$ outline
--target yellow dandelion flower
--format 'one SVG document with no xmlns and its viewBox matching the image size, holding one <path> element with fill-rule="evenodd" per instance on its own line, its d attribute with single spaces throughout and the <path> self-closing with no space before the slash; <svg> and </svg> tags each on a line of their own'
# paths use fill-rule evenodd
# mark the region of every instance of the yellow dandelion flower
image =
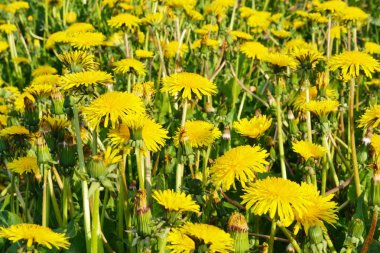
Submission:
<svg viewBox="0 0 380 253">
<path fill-rule="evenodd" d="M 380 79 L 376 78 L 372 79 L 371 80 L 366 82 L 367 86 L 368 85 L 380 86 Z"/>
<path fill-rule="evenodd" d="M 380 124 L 380 105 L 374 105 L 374 106 L 366 110 L 364 114 L 362 115 L 358 121 L 359 125 L 359 127 L 364 128 L 366 129 L 371 127 L 374 128 L 378 127 Z"/>
<path fill-rule="evenodd" d="M 79 72 L 77 73 L 67 74 L 65 75 L 60 78 L 60 86 L 63 90 L 67 91 L 74 88 L 80 88 L 84 86 L 85 87 L 97 85 L 104 85 L 111 84 L 114 82 L 111 75 L 105 72 L 101 71 L 87 71 L 83 72 Z"/>
<path fill-rule="evenodd" d="M 99 46 L 103 45 L 106 38 L 102 33 L 96 32 L 85 32 L 81 33 L 76 33 L 70 34 L 70 38 L 69 36 L 68 41 L 72 47 L 79 49 L 88 49 L 92 47 Z"/>
<path fill-rule="evenodd" d="M 1 25 L 0 26 L 0 31 L 5 33 L 8 34 L 12 34 L 10 33 L 15 32 L 17 31 L 17 27 L 13 24 L 3 24 Z"/>
<path fill-rule="evenodd" d="M 219 28 L 219 27 L 216 23 L 215 25 L 211 24 L 208 24 L 204 25 L 200 28 L 199 29 L 195 29 L 194 32 L 201 35 L 207 35 L 211 33 L 215 33 L 218 32 Z"/>
<path fill-rule="evenodd" d="M 298 47 L 293 50 L 292 50 L 291 54 L 295 59 L 301 67 L 308 69 L 312 68 L 315 64 L 324 59 L 323 54 L 316 50 L 317 49 L 307 48 L 298 48 Z"/>
<path fill-rule="evenodd" d="M 91 128 L 96 129 L 104 119 L 104 127 L 108 127 L 110 121 L 113 129 L 116 127 L 117 123 L 121 122 L 127 115 L 132 114 L 142 114 L 145 110 L 142 101 L 137 97 L 132 94 L 124 92 L 110 92 L 104 94 L 93 100 L 89 106 L 82 108 L 82 114 L 84 118 L 88 124 Z"/>
<path fill-rule="evenodd" d="M 364 72 L 367 77 L 372 78 L 372 73 L 376 71 L 380 71 L 380 65 L 378 61 L 368 54 L 363 52 L 355 51 L 347 51 L 338 55 L 332 56 L 329 61 L 328 65 L 332 71 L 340 69 L 342 76 L 346 79 L 357 77 L 360 75 L 360 72 Z"/>
<path fill-rule="evenodd" d="M 164 3 L 166 6 L 174 8 L 192 9 L 196 4 L 196 0 L 165 0 Z"/>
<path fill-rule="evenodd" d="M 29 130 L 22 126 L 9 126 L 11 127 L 7 127 L 0 130 L 0 137 L 8 137 L 17 135 L 24 136 L 30 135 L 29 134 Z"/>
<path fill-rule="evenodd" d="M 272 177 L 268 177 L 264 179 L 256 181 L 248 187 L 244 189 L 245 193 L 242 197 L 242 203 L 245 204 L 247 209 L 251 209 L 253 213 L 260 216 L 265 214 L 269 214 L 270 218 L 274 219 L 276 217 L 282 222 L 284 226 L 289 226 L 294 221 L 296 217 L 303 217 L 303 214 L 307 211 L 307 207 L 310 201 L 306 199 L 300 193 L 301 189 L 300 185 L 287 179 Z"/>
<path fill-rule="evenodd" d="M 8 116 L 6 115 L 1 115 L 0 113 L 0 126 L 4 126 L 3 127 L 7 126 Z"/>
<path fill-rule="evenodd" d="M 284 14 L 282 13 L 276 13 L 272 15 L 270 19 L 273 23 L 274 22 L 278 23 L 280 21 Z"/>
<path fill-rule="evenodd" d="M 134 10 L 135 8 L 135 6 L 125 3 L 119 3 L 119 7 L 120 7 L 125 10 L 128 11 Z"/>
<path fill-rule="evenodd" d="M 264 59 L 267 55 L 268 54 L 268 50 L 265 46 L 258 42 L 244 42 L 240 47 L 240 51 L 245 54 L 248 58 L 260 60 Z"/>
<path fill-rule="evenodd" d="M 165 58 L 173 58 L 176 56 L 178 49 L 179 51 L 179 56 L 182 57 L 183 57 L 184 54 L 188 52 L 188 46 L 182 43 L 180 47 L 178 41 L 171 41 L 164 46 L 164 54 Z"/>
<path fill-rule="evenodd" d="M 268 156 L 268 153 L 259 146 L 250 146 L 240 146 L 232 149 L 228 151 L 218 158 L 216 160 L 210 171 L 211 176 L 213 183 L 217 188 L 222 187 L 226 191 L 230 189 L 231 187 L 236 188 L 235 183 L 235 179 L 239 181 L 243 187 L 251 180 L 255 179 L 255 173 L 267 171 L 265 166 L 269 163 L 265 160 Z"/>
<path fill-rule="evenodd" d="M 144 50 L 139 49 L 135 51 L 136 57 L 139 58 L 153 58 L 154 54 L 155 53 L 150 51 Z"/>
<path fill-rule="evenodd" d="M 366 53 L 375 54 L 380 54 L 380 45 L 376 43 L 372 42 L 366 42 L 364 48 L 365 46 L 365 51 Z"/>
<path fill-rule="evenodd" d="M 59 75 L 49 74 L 45 75 L 41 75 L 36 77 L 32 80 L 31 85 L 48 85 L 53 86 L 59 83 L 60 77 Z"/>
<path fill-rule="evenodd" d="M 42 124 L 46 123 L 52 131 L 56 131 L 61 129 L 68 128 L 71 124 L 69 120 L 65 118 L 61 117 L 43 116 L 41 124 Z"/>
<path fill-rule="evenodd" d="M 120 154 L 120 150 L 112 148 L 113 147 L 107 146 L 103 152 L 102 157 L 103 155 L 102 159 L 104 163 L 105 166 L 107 167 L 113 164 L 115 164 L 121 162 L 123 159 L 121 155 Z"/>
<path fill-rule="evenodd" d="M 309 227 L 318 226 L 322 227 L 326 229 L 324 222 L 334 226 L 338 218 L 337 214 L 337 203 L 330 200 L 335 196 L 332 194 L 325 196 L 321 196 L 315 186 L 307 183 L 301 183 L 301 195 L 306 199 L 310 201 L 305 212 L 302 215 L 302 217 L 298 217 L 296 214 L 296 219 L 299 225 L 302 225 L 307 235 Z"/>
<path fill-rule="evenodd" d="M 308 13 L 307 18 L 313 22 L 314 22 L 318 23 L 323 24 L 328 22 L 328 18 L 324 16 L 319 13 Z"/>
<path fill-rule="evenodd" d="M 6 5 L 4 10 L 9 13 L 14 14 L 19 10 L 28 9 L 29 9 L 29 3 L 24 1 L 15 1 L 17 2 L 13 2 L 9 3 Z"/>
<path fill-rule="evenodd" d="M 289 53 L 296 49 L 296 48 L 305 49 L 310 49 L 312 48 L 311 44 L 306 42 L 303 38 L 295 38 L 297 39 L 293 39 L 286 42 L 285 45 L 284 51 Z"/>
<path fill-rule="evenodd" d="M 190 253 L 194 252 L 195 248 L 195 242 L 188 236 L 180 231 L 179 229 L 173 228 L 170 233 L 169 233 L 167 238 L 167 242 L 171 244 L 166 247 L 173 253 Z"/>
<path fill-rule="evenodd" d="M 77 14 L 75 12 L 71 11 L 69 12 L 67 12 L 64 16 L 64 20 L 69 24 L 75 23 L 77 20 Z"/>
<path fill-rule="evenodd" d="M 163 19 L 163 17 L 164 17 L 162 13 L 158 12 L 156 13 L 147 14 L 142 20 L 141 18 L 141 22 L 143 23 L 148 24 L 156 24 L 160 23 Z"/>
<path fill-rule="evenodd" d="M 69 38 L 66 31 L 61 31 L 54 33 L 50 35 L 45 44 L 45 48 L 50 49 L 54 47 L 57 43 L 61 43 L 68 42 Z"/>
<path fill-rule="evenodd" d="M 215 140 L 221 137 L 221 133 L 218 128 L 214 127 L 214 125 L 208 122 L 204 121 L 196 120 L 198 121 L 186 121 L 185 126 L 179 129 L 176 133 L 174 139 L 174 144 L 178 147 L 180 143 L 185 145 L 188 144 L 192 147 L 199 148 L 203 148 L 213 144 Z"/>
<path fill-rule="evenodd" d="M 32 76 L 35 77 L 45 75 L 52 75 L 57 73 L 57 70 L 54 68 L 48 65 L 43 65 L 45 66 L 41 66 L 32 71 Z"/>
<path fill-rule="evenodd" d="M 92 54 L 88 52 L 84 51 L 68 51 L 58 56 L 58 58 L 69 71 L 73 73 L 77 72 L 90 71 L 95 71 L 98 69 L 99 65 L 95 60 L 95 56 Z"/>
<path fill-rule="evenodd" d="M 293 149 L 296 153 L 300 154 L 305 160 L 307 160 L 312 157 L 313 158 L 320 158 L 324 156 L 327 152 L 326 148 L 317 144 L 312 143 L 308 141 L 297 141 L 292 143 Z"/>
<path fill-rule="evenodd" d="M 93 25 L 88 23 L 75 23 L 71 25 L 65 30 L 68 34 L 75 33 L 80 33 L 91 32 L 95 31 L 95 29 Z"/>
<path fill-rule="evenodd" d="M 254 9 L 244 6 L 239 8 L 240 16 L 243 18 L 247 18 L 255 14 L 257 12 Z"/>
<path fill-rule="evenodd" d="M 121 32 L 118 32 L 114 33 L 109 37 L 107 41 L 104 42 L 104 44 L 105 46 L 114 47 L 122 45 L 124 42 L 124 34 Z"/>
<path fill-rule="evenodd" d="M 19 157 L 6 165 L 12 171 L 16 173 L 21 175 L 25 173 L 34 173 L 35 175 L 39 175 L 39 169 L 36 157 Z"/>
<path fill-rule="evenodd" d="M 376 134 L 373 134 L 371 138 L 371 145 L 373 148 L 377 156 L 380 156 L 380 135 Z"/>
<path fill-rule="evenodd" d="M 254 14 L 249 17 L 247 21 L 248 26 L 255 29 L 256 32 L 260 32 L 264 30 L 268 29 L 269 26 L 271 22 L 270 17 L 271 17 L 271 13 L 270 12 L 262 11 L 255 11 Z"/>
<path fill-rule="evenodd" d="M 231 31 L 230 34 L 232 36 L 233 40 L 241 39 L 244 40 L 252 40 L 253 38 L 253 36 L 248 33 L 240 31 Z"/>
<path fill-rule="evenodd" d="M 26 241 L 28 247 L 30 247 L 34 244 L 43 246 L 51 250 L 54 247 L 58 249 L 62 248 L 64 249 L 68 249 L 70 245 L 68 239 L 64 234 L 53 232 L 50 228 L 41 226 L 36 224 L 26 224 L 22 223 L 22 224 L 13 225 L 8 228 L 0 227 L 0 237 L 6 238 L 14 243 L 21 241 Z"/>
<path fill-rule="evenodd" d="M 286 54 L 282 53 L 268 53 L 264 59 L 264 61 L 265 61 L 271 64 L 274 68 L 274 70 L 276 73 L 284 70 L 288 67 L 293 70 L 297 67 L 297 63 L 295 59 L 292 57 Z"/>
<path fill-rule="evenodd" d="M 145 65 L 141 62 L 135 59 L 124 59 L 114 63 L 115 68 L 113 70 L 117 73 L 121 73 L 125 74 L 128 73 L 132 73 L 136 75 L 137 76 L 145 76 L 146 68 L 145 70 Z"/>
<path fill-rule="evenodd" d="M 341 11 L 347 7 L 346 3 L 344 1 L 336 0 L 332 0 L 321 3 L 317 6 L 317 10 L 320 11 L 327 11 L 332 13 L 339 12 Z"/>
<path fill-rule="evenodd" d="M 111 17 L 111 19 L 107 21 L 108 25 L 114 28 L 126 28 L 132 30 L 134 30 L 139 27 L 139 25 L 141 22 L 141 20 L 137 17 L 133 15 L 125 13 L 123 13 L 116 16 Z"/>
<path fill-rule="evenodd" d="M 111 129 L 107 136 L 108 140 L 109 143 L 113 146 L 118 148 L 122 148 L 127 147 L 131 136 L 130 133 L 129 127 L 127 124 L 123 123 L 121 123 L 115 129 Z"/>
<path fill-rule="evenodd" d="M 182 98 L 186 98 L 191 100 L 194 93 L 200 100 L 203 96 L 201 95 L 210 96 L 217 92 L 217 88 L 215 84 L 210 81 L 206 78 L 194 73 L 182 72 L 180 73 L 176 73 L 170 76 L 163 78 L 163 88 L 160 90 L 163 92 L 168 92 L 173 96 L 177 93 L 182 91 Z"/>
<path fill-rule="evenodd" d="M 320 117 L 322 117 L 326 116 L 331 112 L 337 111 L 337 110 L 339 106 L 339 102 L 340 101 L 327 99 L 328 100 L 320 100 L 322 101 L 316 100 L 312 100 L 305 104 L 305 110 L 309 111 Z"/>
<path fill-rule="evenodd" d="M 9 46 L 7 42 L 3 41 L 0 40 L 0 53 L 1 53 L 7 50 Z"/>
<path fill-rule="evenodd" d="M 272 121 L 272 118 L 267 118 L 267 116 L 265 115 L 260 115 L 249 120 L 245 118 L 233 123 L 233 126 L 237 132 L 244 136 L 246 136 L 250 138 L 257 138 L 261 136 L 268 130 L 271 125 Z"/>
<path fill-rule="evenodd" d="M 193 9 L 187 9 L 185 10 L 187 15 L 194 21 L 200 21 L 204 20 L 204 19 L 203 15 L 199 12 Z"/>
<path fill-rule="evenodd" d="M 22 94 L 19 94 L 16 96 L 15 97 L 14 105 L 16 110 L 22 112 L 24 112 L 25 107 L 24 102 L 25 98 L 27 98 L 33 102 L 33 103 L 35 102 L 35 98 L 31 94 L 27 92 L 23 92 Z"/>
<path fill-rule="evenodd" d="M 363 23 L 368 19 L 370 15 L 364 12 L 364 11 L 357 7 L 353 7 L 351 6 L 343 9 L 342 8 L 341 15 L 341 20 L 345 22 L 354 22 Z"/>
<path fill-rule="evenodd" d="M 306 95 L 304 91 L 297 96 L 293 104 L 295 109 L 302 111 L 306 108 Z M 314 100 L 317 98 L 318 94 L 318 90 L 316 86 L 313 86 L 309 88 L 309 100 Z M 338 96 L 336 90 L 328 88 L 326 90 L 326 97 L 333 100 L 337 98 Z"/>
<path fill-rule="evenodd" d="M 188 222 L 180 228 L 174 228 L 168 235 L 168 243 L 171 243 L 166 247 L 172 252 L 176 252 L 180 253 L 185 252 L 201 252 L 195 247 L 203 246 L 207 246 L 210 252 L 228 253 L 234 251 L 234 242 L 230 235 L 221 229 L 217 227 L 211 225 L 198 223 L 192 223 Z M 194 248 L 190 249 L 190 248 L 194 243 Z M 193 244 L 189 243 L 192 239 Z"/>
<path fill-rule="evenodd" d="M 283 39 L 288 38 L 291 34 L 291 32 L 284 30 L 277 30 L 271 29 L 271 33 L 276 37 Z"/>
<path fill-rule="evenodd" d="M 206 36 L 204 38 L 196 40 L 192 43 L 191 48 L 194 49 L 198 49 L 202 47 L 203 46 L 209 47 L 216 48 L 219 46 L 219 41 L 217 40 L 211 39 Z"/>
<path fill-rule="evenodd" d="M 176 192 L 170 189 L 166 189 L 168 190 L 163 190 L 154 191 L 152 197 L 156 200 L 159 205 L 163 206 L 164 209 L 169 212 L 187 212 L 185 211 L 192 212 L 199 212 L 200 208 L 198 204 L 192 199 L 191 195 L 187 195 L 183 192 Z"/>
<path fill-rule="evenodd" d="M 213 0 L 209 5 L 205 6 L 205 12 L 208 13 L 212 13 L 212 14 L 224 17 L 226 15 L 227 9 L 234 6 L 235 1 L 233 0 Z"/>
<path fill-rule="evenodd" d="M 144 144 L 147 150 L 156 152 L 160 150 L 165 144 L 165 140 L 169 138 L 167 135 L 168 131 L 162 127 L 162 126 L 146 116 L 142 115 L 138 115 L 130 115 L 124 118 L 123 121 L 135 134 L 135 136 L 138 136 L 137 132 L 141 132 L 141 136 Z"/>
</svg>

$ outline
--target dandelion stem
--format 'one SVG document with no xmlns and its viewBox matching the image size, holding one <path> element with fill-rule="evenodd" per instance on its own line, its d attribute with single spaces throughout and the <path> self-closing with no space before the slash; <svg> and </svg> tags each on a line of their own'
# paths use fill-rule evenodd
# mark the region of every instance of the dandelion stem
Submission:
<svg viewBox="0 0 380 253">
<path fill-rule="evenodd" d="M 62 225 L 65 229 L 67 227 L 68 215 L 68 193 L 70 186 L 70 178 L 65 176 L 63 178 L 64 184 L 63 188 L 62 201 Z"/>
<path fill-rule="evenodd" d="M 144 166 L 144 162 L 143 155 L 140 149 L 140 147 L 136 147 L 135 152 L 136 159 L 138 172 L 139 182 L 139 189 L 145 189 L 145 179 Z"/>
<path fill-rule="evenodd" d="M 279 151 L 281 168 L 281 172 L 282 178 L 287 178 L 285 161 L 284 150 L 283 142 L 282 123 L 282 119 L 281 100 L 281 89 L 279 81 L 279 80 L 276 76 L 276 111 L 277 121 L 278 141 Z"/>
<path fill-rule="evenodd" d="M 92 221 L 91 242 L 91 252 L 103 252 L 102 241 L 101 241 L 100 220 L 99 216 L 100 198 L 100 187 L 98 187 L 95 191 L 93 195 L 92 216 Z"/>
<path fill-rule="evenodd" d="M 182 162 L 182 153 L 183 152 L 179 151 L 178 158 L 179 159 L 178 161 L 176 173 L 176 191 L 180 191 L 180 189 L 182 185 L 183 176 L 184 172 L 184 165 Z M 181 123 L 181 127 L 182 129 L 185 125 L 187 112 L 188 104 L 188 100 L 186 97 L 184 100 L 182 115 Z"/>
<path fill-rule="evenodd" d="M 355 188 L 357 197 L 359 197 L 361 192 L 360 180 L 359 173 L 357 158 L 355 140 L 355 134 L 354 113 L 354 105 L 355 83 L 355 79 L 351 78 L 350 84 L 349 101 L 349 117 L 350 129 L 349 127 L 350 133 L 351 155 L 351 160 L 353 168 L 354 176 Z"/>
<path fill-rule="evenodd" d="M 289 240 L 292 245 L 296 251 L 297 253 L 301 253 L 302 251 L 299 245 L 292 234 L 284 227 L 279 225 L 278 226 L 285 235 Z"/>
<path fill-rule="evenodd" d="M 366 253 L 368 250 L 373 238 L 374 234 L 375 233 L 378 219 L 378 209 L 376 206 L 373 211 L 372 221 L 371 226 L 366 239 L 364 243 L 362 248 L 361 253 Z"/>
<path fill-rule="evenodd" d="M 307 129 L 307 133 L 308 141 L 311 142 L 312 142 L 312 131 L 311 118 L 311 114 L 309 110 L 306 110 Z M 309 81 L 308 77 L 306 77 L 305 80 L 305 88 L 306 104 L 310 102 L 309 82 Z"/>
<path fill-rule="evenodd" d="M 42 226 L 43 226 L 47 227 L 49 224 L 48 214 L 49 212 L 48 207 L 49 207 L 48 203 L 49 199 L 48 184 L 47 180 L 48 174 L 48 169 L 42 163 L 41 165 L 41 169 L 43 172 L 43 190 L 42 209 Z"/>
<path fill-rule="evenodd" d="M 276 231 L 276 226 L 277 222 L 275 217 L 272 221 L 271 225 L 270 236 L 269 242 L 268 253 L 273 253 L 274 251 L 274 239 Z"/>
</svg>

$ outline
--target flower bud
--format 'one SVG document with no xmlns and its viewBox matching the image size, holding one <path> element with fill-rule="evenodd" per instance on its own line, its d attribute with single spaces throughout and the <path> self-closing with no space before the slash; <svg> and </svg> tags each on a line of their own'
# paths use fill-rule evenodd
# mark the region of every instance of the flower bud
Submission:
<svg viewBox="0 0 380 253">
<path fill-rule="evenodd" d="M 25 125 L 31 132 L 35 132 L 38 130 L 39 126 L 39 113 L 37 108 L 33 102 L 32 100 L 31 100 L 27 97 L 24 98 L 25 112 Z"/>
<path fill-rule="evenodd" d="M 89 175 L 93 178 L 98 178 L 107 174 L 107 168 L 101 156 L 92 156 L 88 164 Z"/>
<path fill-rule="evenodd" d="M 46 164 L 52 161 L 52 159 L 49 148 L 42 134 L 41 133 L 37 133 L 36 139 L 37 153 L 37 159 L 39 164 Z"/>
<path fill-rule="evenodd" d="M 235 250 L 236 253 L 241 253 L 248 252 L 249 250 L 248 229 L 248 225 L 244 216 L 238 212 L 234 212 L 230 217 L 228 221 L 228 230 L 234 240 L 234 244 Z"/>
<path fill-rule="evenodd" d="M 380 207 L 380 172 L 377 167 L 374 169 L 372 181 L 371 190 L 372 191 L 370 197 L 369 202 L 372 207 Z"/>
<path fill-rule="evenodd" d="M 145 190 L 139 190 L 136 194 L 134 202 L 134 207 L 137 218 L 137 230 L 138 234 L 143 236 L 147 236 L 151 234 L 151 225 L 150 227 L 151 219 L 151 210 L 148 203 L 147 199 L 146 192 Z"/>
<path fill-rule="evenodd" d="M 61 92 L 57 89 L 55 89 L 51 95 L 52 103 L 52 113 L 54 113 L 56 115 L 60 115 L 64 114 L 64 98 Z"/>
</svg>

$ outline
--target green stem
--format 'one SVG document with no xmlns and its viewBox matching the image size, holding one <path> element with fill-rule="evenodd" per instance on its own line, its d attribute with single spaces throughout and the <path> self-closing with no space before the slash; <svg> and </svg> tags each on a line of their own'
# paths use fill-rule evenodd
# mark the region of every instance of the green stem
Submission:
<svg viewBox="0 0 380 253">
<path fill-rule="evenodd" d="M 68 193 L 70 186 L 70 178 L 65 176 L 63 178 L 64 185 L 63 188 L 62 207 L 62 222 L 63 228 L 65 228 L 67 227 L 68 217 Z"/>
<path fill-rule="evenodd" d="M 176 191 L 180 191 L 182 185 L 184 170 L 184 165 L 182 162 L 182 153 L 183 152 L 179 151 L 180 153 L 178 156 L 178 161 L 176 173 Z M 181 126 L 182 129 L 185 125 L 187 112 L 188 104 L 188 99 L 186 98 L 185 97 L 184 101 L 182 113 Z"/>
<path fill-rule="evenodd" d="M 88 184 L 86 180 L 81 180 L 82 192 L 82 196 L 84 217 L 84 227 L 87 253 L 91 253 L 91 220 L 89 203 L 88 190 Z M 84 159 L 83 146 L 80 133 L 80 127 L 78 107 L 74 103 L 72 107 L 74 117 L 73 122 L 73 126 L 74 124 L 76 138 L 78 158 L 79 162 L 79 169 L 81 173 L 86 173 L 85 163 Z"/>
<path fill-rule="evenodd" d="M 58 224 L 61 228 L 62 226 L 62 219 L 59 206 L 54 192 L 54 188 L 52 180 L 51 172 L 50 168 L 48 171 L 48 175 L 49 193 L 50 199 L 53 206 L 53 210 Z"/>
<path fill-rule="evenodd" d="M 269 242 L 268 253 L 273 253 L 274 251 L 274 238 L 276 231 L 276 226 L 277 222 L 275 217 L 272 221 L 271 225 L 270 236 Z"/>
<path fill-rule="evenodd" d="M 322 138 L 323 145 L 327 151 L 327 159 L 330 169 L 332 173 L 334 182 L 336 186 L 339 186 L 339 179 L 336 173 L 336 172 L 332 157 L 330 150 L 330 148 L 327 141 L 327 137 L 325 134 Z"/>
<path fill-rule="evenodd" d="M 91 242 L 91 252 L 103 252 L 101 240 L 100 219 L 99 217 L 100 197 L 100 188 L 98 187 L 95 191 L 93 195 L 92 216 L 92 221 Z"/>
<path fill-rule="evenodd" d="M 329 248 L 331 253 L 337 253 L 329 235 L 328 234 L 327 230 L 326 230 L 324 231 L 323 231 L 325 239 L 326 239 L 327 245 Z"/>
<path fill-rule="evenodd" d="M 366 253 L 368 250 L 373 238 L 374 234 L 375 233 L 378 219 L 378 207 L 375 207 L 373 213 L 371 226 L 366 239 L 363 245 L 361 253 Z"/>
<path fill-rule="evenodd" d="M 202 180 L 203 186 L 205 189 L 207 182 L 207 177 L 206 173 L 207 167 L 208 162 L 211 151 L 211 145 L 209 145 L 206 152 L 206 150 L 203 151 L 204 156 L 203 154 L 203 159 L 202 176 Z"/>
<path fill-rule="evenodd" d="M 281 172 L 282 178 L 286 179 L 287 178 L 285 162 L 284 149 L 283 142 L 282 123 L 282 119 L 281 100 L 281 88 L 277 77 L 276 80 L 276 106 L 277 126 L 278 141 L 280 160 L 281 168 Z"/>
<path fill-rule="evenodd" d="M 354 174 L 355 188 L 357 197 L 359 197 L 361 193 L 360 179 L 358 166 L 356 149 L 355 140 L 355 134 L 354 113 L 354 104 L 355 84 L 355 79 L 351 78 L 350 84 L 349 103 L 349 120 L 350 126 L 349 130 L 350 130 L 351 155 Z"/>
<path fill-rule="evenodd" d="M 42 226 L 48 227 L 49 223 L 49 217 L 48 219 L 49 212 L 49 208 L 48 201 L 49 203 L 48 178 L 48 168 L 42 164 L 40 166 L 42 167 L 43 175 L 43 190 L 42 209 Z"/>
<path fill-rule="evenodd" d="M 306 114 L 307 128 L 307 133 L 308 141 L 311 142 L 312 142 L 312 131 L 311 118 L 311 114 L 309 110 L 306 110 Z M 305 87 L 306 103 L 309 103 L 310 101 L 309 83 L 308 77 L 306 78 L 305 79 Z"/>
<path fill-rule="evenodd" d="M 244 91 L 243 96 L 240 103 L 239 109 L 238 111 L 237 120 L 240 120 L 241 115 L 244 105 L 246 98 L 247 92 L 245 92 Z"/>
<path fill-rule="evenodd" d="M 327 160 L 326 155 L 323 158 L 323 163 L 322 174 L 321 191 L 321 195 L 324 196 L 326 191 L 327 172 L 328 168 Z"/>
<path fill-rule="evenodd" d="M 299 253 L 303 252 L 302 251 L 299 245 L 292 234 L 284 227 L 282 226 L 278 226 L 286 237 L 288 238 L 296 252 Z"/>
<path fill-rule="evenodd" d="M 138 146 L 137 148 L 136 146 L 135 152 L 137 167 L 138 171 L 139 183 L 139 189 L 145 189 L 145 181 L 144 164 L 143 154 Z"/>
</svg>

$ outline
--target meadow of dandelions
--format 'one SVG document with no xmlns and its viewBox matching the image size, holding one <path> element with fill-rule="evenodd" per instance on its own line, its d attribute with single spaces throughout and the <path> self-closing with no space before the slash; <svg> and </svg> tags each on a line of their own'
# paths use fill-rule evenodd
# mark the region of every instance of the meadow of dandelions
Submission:
<svg viewBox="0 0 380 253">
<path fill-rule="evenodd" d="M 38 0 L 20 1 L 0 1 L 0 252 L 34 253 L 38 252 L 135 253 L 251 252 L 274 253 L 284 252 L 329 253 L 380 252 L 380 108 L 378 104 L 380 81 L 380 8 L 377 0 L 312 0 Z"/>
</svg>

